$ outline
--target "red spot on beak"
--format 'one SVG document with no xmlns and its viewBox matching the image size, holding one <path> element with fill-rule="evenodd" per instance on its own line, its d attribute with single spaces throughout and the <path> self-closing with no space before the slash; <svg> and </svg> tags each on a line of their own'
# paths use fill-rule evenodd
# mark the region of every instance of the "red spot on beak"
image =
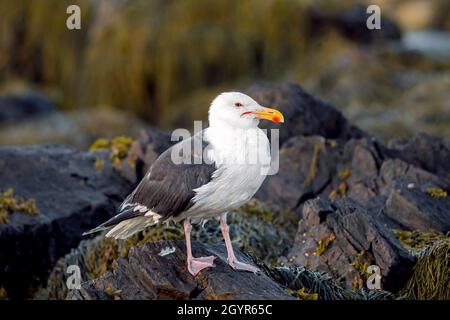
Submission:
<svg viewBox="0 0 450 320">
<path fill-rule="evenodd" d="M 281 121 L 280 117 L 276 116 L 272 118 L 272 121 L 275 122 L 280 122 Z"/>
</svg>

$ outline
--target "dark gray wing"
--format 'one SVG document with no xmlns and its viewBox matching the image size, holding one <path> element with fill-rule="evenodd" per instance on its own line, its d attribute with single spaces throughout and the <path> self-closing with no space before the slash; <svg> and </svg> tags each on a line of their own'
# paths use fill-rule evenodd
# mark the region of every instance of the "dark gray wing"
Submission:
<svg viewBox="0 0 450 320">
<path fill-rule="evenodd" d="M 136 188 L 127 198 L 122 205 L 118 214 L 98 227 L 88 232 L 90 233 L 106 229 L 114 226 L 123 221 L 140 216 L 144 216 L 150 210 L 161 216 L 161 220 L 176 216 L 187 210 L 194 204 L 192 198 L 196 195 L 193 190 L 211 181 L 213 173 L 216 169 L 215 164 L 204 161 L 199 161 L 204 151 L 208 146 L 207 142 L 204 140 L 202 131 L 193 137 L 180 142 L 163 152 L 152 165 L 147 173 Z M 171 156 L 173 151 L 182 155 L 184 159 L 181 163 L 174 163 Z M 187 150 L 191 154 L 186 154 Z M 148 209 L 146 211 L 142 206 Z M 143 210 L 134 210 L 140 208 Z"/>
</svg>

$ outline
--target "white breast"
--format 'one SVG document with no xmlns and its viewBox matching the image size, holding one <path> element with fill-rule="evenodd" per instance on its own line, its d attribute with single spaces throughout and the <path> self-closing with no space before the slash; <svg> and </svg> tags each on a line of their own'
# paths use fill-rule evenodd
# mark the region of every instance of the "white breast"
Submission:
<svg viewBox="0 0 450 320">
<path fill-rule="evenodd" d="M 212 180 L 207 184 L 194 190 L 196 194 L 193 200 L 195 204 L 186 214 L 190 217 L 205 218 L 212 217 L 236 208 L 248 201 L 256 192 L 260 187 L 266 176 L 270 166 L 270 148 L 268 139 L 264 132 L 260 129 L 256 127 L 251 129 L 233 129 L 216 131 L 206 130 L 205 136 L 212 147 L 209 151 L 208 157 L 216 162 L 218 169 L 214 174 Z"/>
</svg>

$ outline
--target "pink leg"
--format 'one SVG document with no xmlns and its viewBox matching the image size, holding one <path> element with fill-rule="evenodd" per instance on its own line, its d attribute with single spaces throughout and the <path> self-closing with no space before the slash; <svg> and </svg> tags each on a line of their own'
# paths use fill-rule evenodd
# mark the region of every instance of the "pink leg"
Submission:
<svg viewBox="0 0 450 320">
<path fill-rule="evenodd" d="M 185 233 L 187 252 L 187 266 L 190 273 L 195 276 L 202 270 L 209 267 L 213 267 L 213 260 L 216 258 L 213 256 L 194 258 L 192 256 L 190 236 L 191 229 L 192 227 L 189 221 L 189 219 L 185 219 L 183 224 Z"/>
<path fill-rule="evenodd" d="M 226 213 L 221 216 L 220 221 L 220 226 L 225 242 L 227 250 L 227 260 L 229 264 L 233 269 L 238 270 L 243 270 L 252 272 L 256 273 L 260 271 L 258 268 L 252 265 L 241 262 L 236 259 L 229 234 L 229 228 L 226 222 Z"/>
</svg>

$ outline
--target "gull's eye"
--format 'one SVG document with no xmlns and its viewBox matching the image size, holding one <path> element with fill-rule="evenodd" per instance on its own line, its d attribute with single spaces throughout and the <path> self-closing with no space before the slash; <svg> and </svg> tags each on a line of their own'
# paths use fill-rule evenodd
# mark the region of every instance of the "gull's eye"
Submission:
<svg viewBox="0 0 450 320">
<path fill-rule="evenodd" d="M 243 107 L 243 104 L 241 102 L 237 102 L 233 105 L 235 105 L 235 107 Z"/>
</svg>

